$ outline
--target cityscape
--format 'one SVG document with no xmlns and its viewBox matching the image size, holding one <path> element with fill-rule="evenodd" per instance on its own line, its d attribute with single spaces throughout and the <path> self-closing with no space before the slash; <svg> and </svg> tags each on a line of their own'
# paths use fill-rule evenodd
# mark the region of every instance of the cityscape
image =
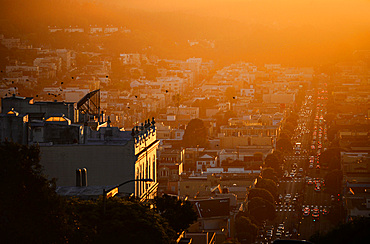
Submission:
<svg viewBox="0 0 370 244">
<path fill-rule="evenodd" d="M 0 184 L 4 194 L 0 199 L 0 243 L 164 243 L 193 244 L 306 243 L 366 243 L 370 238 L 370 46 L 370 2 L 364 0 L 344 1 L 325 0 L 319 1 L 225 0 L 173 1 L 37 0 L 27 2 L 3 0 L 0 12 Z"/>
</svg>

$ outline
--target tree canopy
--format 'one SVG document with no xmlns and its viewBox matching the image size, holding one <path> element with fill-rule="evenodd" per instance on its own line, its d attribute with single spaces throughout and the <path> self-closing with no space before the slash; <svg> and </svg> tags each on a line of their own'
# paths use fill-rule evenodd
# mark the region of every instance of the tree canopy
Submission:
<svg viewBox="0 0 370 244">
<path fill-rule="evenodd" d="M 277 151 L 273 152 L 275 153 L 269 154 L 267 155 L 264 162 L 265 167 L 270 167 L 274 169 L 275 171 L 275 172 L 279 173 L 281 171 L 281 167 L 280 167 L 284 162 L 284 160 L 281 154 Z"/>
<path fill-rule="evenodd" d="M 270 192 L 265 189 L 261 188 L 253 188 L 249 190 L 248 195 L 248 200 L 251 200 L 252 198 L 259 197 L 269 202 L 274 203 L 274 198 Z"/>
<path fill-rule="evenodd" d="M 340 148 L 330 148 L 327 150 L 322 152 L 320 156 L 320 164 L 324 167 L 328 167 L 329 170 L 340 169 L 341 169 L 341 163 Z"/>
<path fill-rule="evenodd" d="M 358 218 L 354 220 L 344 224 L 342 224 L 325 234 L 321 234 L 317 233 L 310 238 L 310 242 L 311 241 L 318 244 L 326 243 L 324 244 L 334 244 L 359 243 L 363 243 L 370 239 L 370 234 L 369 230 L 370 226 L 370 218 Z"/>
<path fill-rule="evenodd" d="M 106 212 L 104 216 L 102 213 L 102 201 L 75 201 L 72 210 L 75 214 L 74 221 L 78 223 L 79 227 L 75 230 L 74 239 L 77 243 L 115 243 L 122 242 L 123 237 L 125 242 L 138 244 L 143 243 L 170 243 L 175 236 L 175 232 L 166 222 L 166 220 L 148 206 L 136 201 L 130 201 L 120 198 L 113 197 L 106 200 Z"/>
<path fill-rule="evenodd" d="M 276 183 L 273 180 L 269 179 L 258 178 L 256 186 L 256 188 L 262 188 L 270 192 L 272 196 L 276 199 L 278 190 L 277 187 Z"/>
<path fill-rule="evenodd" d="M 277 150 L 279 150 L 283 152 L 291 152 L 293 148 L 292 145 L 291 140 L 288 138 L 281 138 L 277 141 L 276 146 Z"/>
<path fill-rule="evenodd" d="M 341 192 L 342 187 L 343 173 L 341 170 L 336 169 L 327 173 L 327 174 L 325 177 L 325 184 L 328 191 L 332 192 L 337 193 Z"/>
<path fill-rule="evenodd" d="M 258 231 L 258 229 L 257 225 L 253 224 L 249 218 L 244 216 L 241 216 L 236 218 L 235 225 L 236 236 L 239 242 L 246 243 L 251 243 L 254 241 Z"/>
<path fill-rule="evenodd" d="M 276 217 L 275 206 L 274 204 L 259 197 L 255 197 L 250 200 L 248 204 L 248 208 L 250 215 L 254 217 L 257 221 L 261 223 L 262 221 L 267 220 L 267 219 L 272 220 Z"/>
<path fill-rule="evenodd" d="M 261 173 L 262 178 L 264 179 L 268 179 L 273 180 L 276 184 L 278 181 L 278 177 L 277 179 L 276 173 L 274 169 L 270 167 L 266 168 L 264 168 Z"/>
<path fill-rule="evenodd" d="M 63 243 L 67 240 L 67 236 L 69 232 L 68 226 L 66 225 L 67 219 L 64 202 L 62 198 L 55 193 L 55 180 L 48 180 L 42 173 L 43 169 L 39 162 L 39 148 L 35 146 L 27 146 L 6 142 L 0 145 L 0 183 L 2 191 L 2 196 L 0 199 L 0 208 L 1 216 L 0 225 L 1 239 L 6 243 Z"/>
<path fill-rule="evenodd" d="M 106 200 L 106 210 L 104 215 L 102 197 L 95 201 L 90 201 L 75 199 L 67 199 L 58 195 L 55 191 L 55 179 L 49 180 L 43 173 L 43 169 L 39 162 L 39 148 L 35 146 L 27 146 L 6 142 L 0 145 L 0 183 L 3 195 L 0 199 L 0 227 L 1 241 L 5 243 L 97 243 L 122 242 L 122 238 L 128 243 L 156 243 L 160 244 L 171 243 L 176 237 L 176 233 L 187 228 L 196 219 L 196 215 L 189 202 L 173 199 L 167 196 L 156 198 L 153 209 L 146 203 L 141 203 L 134 199 L 110 198 Z"/>
<path fill-rule="evenodd" d="M 207 147 L 208 145 L 208 137 L 207 139 L 208 134 L 207 129 L 205 126 L 203 121 L 199 119 L 192 119 L 188 124 L 184 133 L 182 142 L 185 147 Z"/>
<path fill-rule="evenodd" d="M 188 201 L 179 200 L 175 197 L 170 196 L 165 194 L 161 197 L 156 197 L 154 200 L 155 210 L 163 217 L 167 220 L 171 228 L 177 232 L 181 232 L 187 229 L 191 224 L 197 220 L 197 215 L 191 203 Z"/>
</svg>

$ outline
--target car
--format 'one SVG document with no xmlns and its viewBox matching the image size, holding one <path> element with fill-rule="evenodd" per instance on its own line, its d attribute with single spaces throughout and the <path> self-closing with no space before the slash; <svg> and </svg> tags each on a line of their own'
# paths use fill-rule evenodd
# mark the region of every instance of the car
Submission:
<svg viewBox="0 0 370 244">
<path fill-rule="evenodd" d="M 316 169 L 320 169 L 320 165 L 318 163 L 316 166 Z"/>
<path fill-rule="evenodd" d="M 314 167 L 313 164 L 310 164 L 309 167 L 311 169 Z"/>
<path fill-rule="evenodd" d="M 325 209 L 322 210 L 323 215 L 328 215 L 329 212 Z"/>
<path fill-rule="evenodd" d="M 306 183 L 309 185 L 313 185 L 313 184 L 312 180 L 310 180 Z"/>
<path fill-rule="evenodd" d="M 321 188 L 320 187 L 316 187 L 315 190 L 316 192 L 320 192 L 321 190 Z"/>
<path fill-rule="evenodd" d="M 310 215 L 309 211 L 304 211 L 303 214 L 304 217 L 306 217 Z"/>
</svg>

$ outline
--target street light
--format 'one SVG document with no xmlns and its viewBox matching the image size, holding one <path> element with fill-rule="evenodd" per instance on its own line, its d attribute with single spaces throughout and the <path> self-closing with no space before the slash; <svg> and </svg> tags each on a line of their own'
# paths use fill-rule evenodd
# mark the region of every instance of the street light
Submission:
<svg viewBox="0 0 370 244">
<path fill-rule="evenodd" d="M 154 182 L 154 180 L 149 178 L 145 179 L 134 179 L 126 181 L 114 187 L 107 190 L 103 189 L 103 213 L 105 216 L 106 208 L 106 201 L 107 197 L 113 197 L 117 192 L 118 194 L 118 188 L 121 187 L 121 186 L 131 182 L 141 181 L 144 182 Z"/>
</svg>

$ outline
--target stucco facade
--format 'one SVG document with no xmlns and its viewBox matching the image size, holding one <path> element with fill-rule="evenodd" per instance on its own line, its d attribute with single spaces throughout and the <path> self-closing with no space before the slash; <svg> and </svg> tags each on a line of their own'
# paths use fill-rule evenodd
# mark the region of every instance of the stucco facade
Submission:
<svg viewBox="0 0 370 244">
<path fill-rule="evenodd" d="M 128 180 L 152 178 L 154 182 L 134 182 L 126 184 L 120 187 L 119 191 L 125 193 L 133 193 L 138 197 L 142 197 L 149 191 L 156 192 L 157 182 L 157 157 L 156 153 L 159 142 L 156 138 L 156 131 L 154 125 L 146 124 L 145 126 L 141 126 L 132 131 L 119 131 L 118 133 L 126 135 L 120 137 L 115 135 L 107 136 L 111 134 L 106 132 L 112 127 L 99 128 L 105 136 L 100 141 L 95 138 L 94 142 L 87 140 L 87 144 L 40 145 L 41 157 L 41 163 L 45 169 L 45 173 L 51 178 L 57 178 L 57 186 L 74 186 L 76 181 L 75 174 L 77 168 L 87 168 L 87 185 L 117 185 Z"/>
</svg>

